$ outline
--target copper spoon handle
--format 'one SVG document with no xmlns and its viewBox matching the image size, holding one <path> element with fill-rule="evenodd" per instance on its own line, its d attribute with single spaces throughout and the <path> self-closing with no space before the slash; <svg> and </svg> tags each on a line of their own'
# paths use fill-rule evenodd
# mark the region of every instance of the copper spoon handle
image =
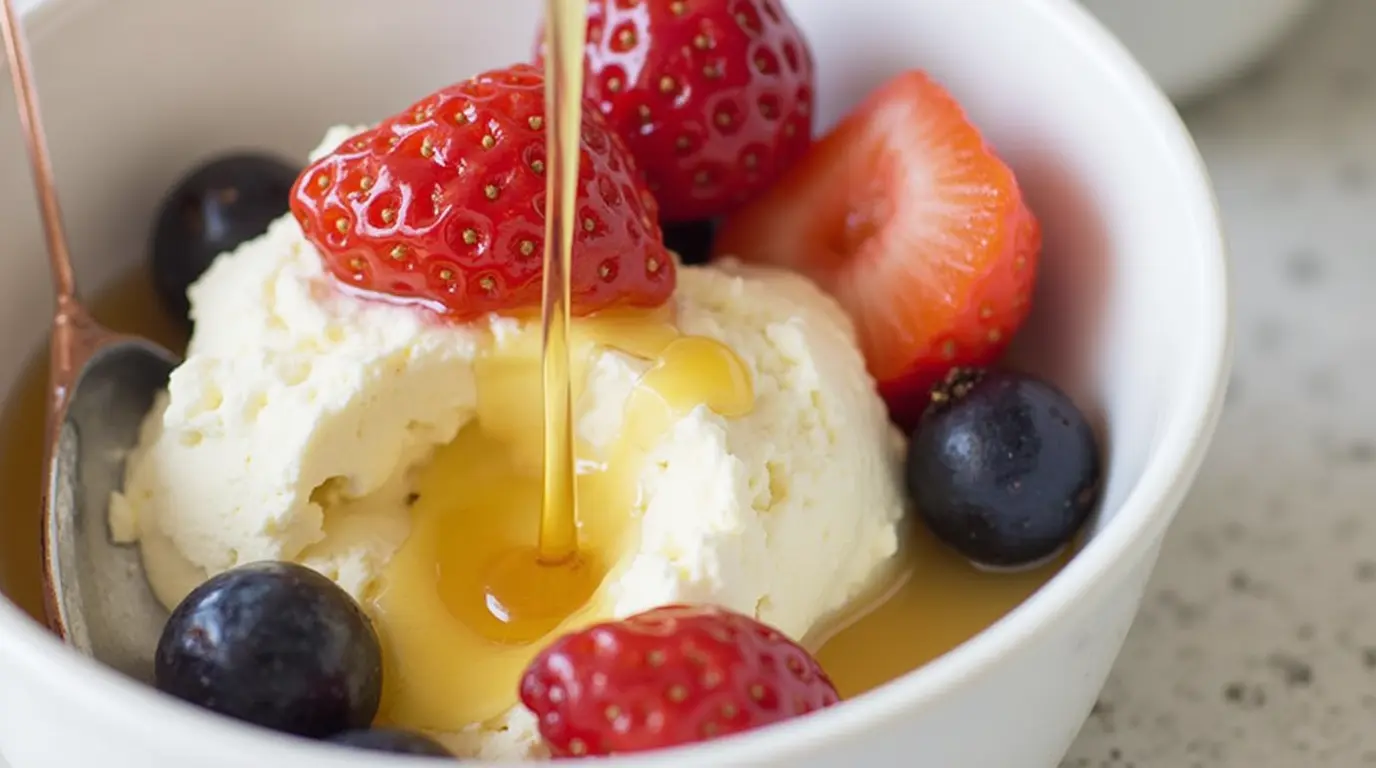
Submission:
<svg viewBox="0 0 1376 768">
<path fill-rule="evenodd" d="M 66 405 L 66 397 L 76 376 L 92 352 L 109 334 L 91 320 L 77 298 L 75 279 L 66 239 L 35 87 L 32 78 L 27 47 L 13 0 L 0 0 L 3 9 L 0 24 L 20 118 L 32 166 L 32 174 L 45 234 L 56 303 L 52 326 L 49 417 L 49 435 L 51 439 L 56 419 Z"/>
<path fill-rule="evenodd" d="M 3 19 L 0 23 L 13 85 L 19 109 L 19 115 L 24 132 L 47 243 L 55 292 L 60 305 L 76 297 L 75 281 L 63 227 L 60 206 L 56 193 L 41 115 L 31 73 L 27 47 L 12 0 L 1 0 L 3 4 Z"/>
</svg>

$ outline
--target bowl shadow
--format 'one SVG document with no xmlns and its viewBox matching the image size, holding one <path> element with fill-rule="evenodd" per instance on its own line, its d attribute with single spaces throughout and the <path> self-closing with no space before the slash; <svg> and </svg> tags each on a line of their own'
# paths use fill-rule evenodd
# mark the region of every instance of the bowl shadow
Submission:
<svg viewBox="0 0 1376 768">
<path fill-rule="evenodd" d="M 1111 424 L 1102 395 L 1102 344 L 1113 279 L 1110 238 L 1095 201 L 1059 158 L 1046 153 L 1034 153 L 1020 159 L 1015 168 L 1031 207 L 1043 225 L 1043 247 L 1031 314 L 1008 348 L 1003 363 L 1007 367 L 1052 381 L 1076 403 L 1092 426 L 1100 448 L 1106 478 L 1111 460 Z M 1089 531 L 1101 526 L 1103 510 L 1099 508 L 1088 523 Z"/>
</svg>

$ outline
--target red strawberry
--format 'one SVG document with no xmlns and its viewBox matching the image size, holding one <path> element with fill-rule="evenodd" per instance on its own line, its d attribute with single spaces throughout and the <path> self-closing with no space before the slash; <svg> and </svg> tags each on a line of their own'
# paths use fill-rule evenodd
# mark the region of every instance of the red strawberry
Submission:
<svg viewBox="0 0 1376 768">
<path fill-rule="evenodd" d="M 1027 316 L 1041 247 L 1040 226 L 1025 202 L 1013 172 L 998 158 L 952 96 L 921 72 L 902 74 L 883 86 L 813 148 L 775 187 L 727 223 L 716 239 L 715 253 L 787 267 L 808 275 L 840 301 L 855 322 L 868 367 L 898 424 L 910 427 L 925 409 L 928 391 L 954 366 L 983 366 L 995 361 Z"/>
<path fill-rule="evenodd" d="M 782 0 L 590 0 L 588 7 L 586 93 L 625 140 L 648 178 L 666 221 L 685 221 L 717 217 L 765 190 L 788 167 L 804 153 L 810 142 L 814 84 L 813 58 L 804 37 L 784 10 Z"/>
<path fill-rule="evenodd" d="M 292 191 L 291 208 L 332 274 L 345 284 L 367 292 L 426 305 L 459 322 L 487 313 L 527 310 L 540 307 L 546 188 L 543 74 L 525 64 L 484 74 L 437 92 L 351 140 L 304 170 Z M 594 108 L 584 109 L 571 286 L 574 311 L 582 315 L 615 305 L 645 307 L 661 305 L 672 295 L 676 270 L 663 245 L 655 201 L 645 187 L 631 155 Z"/>
<path fill-rule="evenodd" d="M 560 638 L 532 661 L 521 681 L 521 701 L 538 717 L 540 731 L 555 756 L 587 756 L 650 750 L 712 739 L 795 717 L 835 704 L 840 698 L 822 668 L 805 650 L 775 630 L 748 617 L 718 608 L 675 605 L 658 608 L 619 621 L 596 625 Z"/>
</svg>

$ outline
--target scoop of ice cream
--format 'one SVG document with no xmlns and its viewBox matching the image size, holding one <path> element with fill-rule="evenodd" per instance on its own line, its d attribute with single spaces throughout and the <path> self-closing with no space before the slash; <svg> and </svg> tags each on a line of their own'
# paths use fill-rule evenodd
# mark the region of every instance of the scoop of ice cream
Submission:
<svg viewBox="0 0 1376 768">
<path fill-rule="evenodd" d="M 265 235 L 220 258 L 189 293 L 196 327 L 188 355 L 146 421 L 139 445 L 129 460 L 124 492 L 111 499 L 111 523 L 117 539 L 140 542 L 151 583 L 161 600 L 173 605 L 202 580 L 237 564 L 266 559 L 296 560 L 320 571 L 368 605 L 384 567 L 409 534 L 408 495 L 428 457 L 476 417 L 479 396 L 473 371 L 483 338 L 519 330 L 519 321 L 495 318 L 469 327 L 443 324 L 410 307 L 370 301 L 341 292 L 328 278 L 294 219 L 277 220 Z M 897 551 L 902 502 L 898 457 L 886 414 L 857 348 L 850 323 L 835 303 L 800 276 L 727 264 L 682 270 L 674 303 L 679 331 L 723 342 L 746 364 L 756 401 L 749 415 L 729 419 L 701 406 L 678 419 L 649 452 L 638 474 L 641 515 L 634 542 L 609 583 L 610 613 L 620 617 L 671 601 L 716 603 L 756 617 L 799 639 L 866 590 Z M 590 446 L 608 445 L 622 429 L 627 402 L 646 363 L 610 348 L 595 351 L 575 412 L 578 435 Z M 537 734 L 527 712 L 516 709 L 503 718 L 445 737 L 462 754 L 499 759 L 539 754 Z M 333 130 L 321 149 L 330 149 L 350 132 Z"/>
</svg>

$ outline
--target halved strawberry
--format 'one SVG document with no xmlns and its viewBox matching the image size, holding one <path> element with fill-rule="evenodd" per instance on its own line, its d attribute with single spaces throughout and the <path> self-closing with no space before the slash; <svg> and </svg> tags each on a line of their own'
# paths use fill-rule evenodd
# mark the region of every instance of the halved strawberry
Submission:
<svg viewBox="0 0 1376 768">
<path fill-rule="evenodd" d="M 1014 174 L 991 149 L 951 95 L 924 73 L 910 70 L 881 87 L 816 145 L 771 190 L 730 219 L 717 238 L 714 252 L 752 262 L 785 266 L 809 276 L 836 298 L 855 321 L 863 353 L 896 422 L 911 427 L 927 405 L 929 389 L 954 367 L 981 366 L 995 361 L 1028 314 L 1041 244 L 1040 225 L 1026 205 Z"/>
</svg>

